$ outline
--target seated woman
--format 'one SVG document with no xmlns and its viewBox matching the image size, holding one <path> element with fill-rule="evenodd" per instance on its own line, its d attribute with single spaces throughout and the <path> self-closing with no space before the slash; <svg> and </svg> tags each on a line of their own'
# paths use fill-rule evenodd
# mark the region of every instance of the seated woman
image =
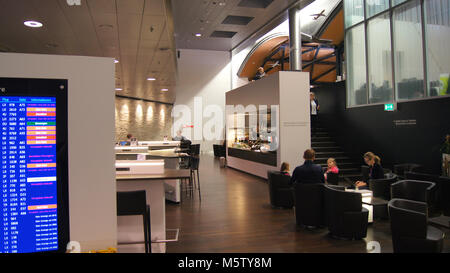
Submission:
<svg viewBox="0 0 450 273">
<path fill-rule="evenodd" d="M 327 161 L 327 169 L 324 174 L 325 181 L 327 181 L 327 174 L 330 173 L 338 174 L 339 173 L 339 169 L 338 169 L 336 160 L 333 158 L 329 158 Z"/>
<path fill-rule="evenodd" d="M 364 159 L 365 163 L 369 166 L 369 180 L 372 179 L 383 179 L 384 177 L 384 173 L 383 169 L 381 165 L 381 159 L 373 153 L 372 152 L 368 152 L 364 154 Z M 361 189 L 368 189 L 368 181 L 358 181 L 355 183 L 355 187 Z"/>
<path fill-rule="evenodd" d="M 290 176 L 289 170 L 290 172 L 290 167 L 289 163 L 285 162 L 284 161 L 281 165 L 280 171 L 282 174 Z"/>
</svg>

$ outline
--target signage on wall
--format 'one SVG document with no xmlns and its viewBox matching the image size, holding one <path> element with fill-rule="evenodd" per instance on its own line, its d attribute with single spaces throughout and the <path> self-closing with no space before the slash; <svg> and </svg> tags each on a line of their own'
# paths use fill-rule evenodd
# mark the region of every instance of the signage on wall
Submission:
<svg viewBox="0 0 450 273">
<path fill-rule="evenodd" d="M 409 120 L 393 120 L 395 126 L 413 126 L 417 124 L 417 123 L 416 119 L 411 119 Z"/>
<path fill-rule="evenodd" d="M 395 103 L 387 103 L 389 104 L 384 104 L 384 111 L 393 111 L 397 110 L 397 104 Z"/>
<path fill-rule="evenodd" d="M 71 6 L 75 6 L 73 5 L 77 6 L 81 6 L 81 0 L 66 0 L 68 5 Z"/>
</svg>

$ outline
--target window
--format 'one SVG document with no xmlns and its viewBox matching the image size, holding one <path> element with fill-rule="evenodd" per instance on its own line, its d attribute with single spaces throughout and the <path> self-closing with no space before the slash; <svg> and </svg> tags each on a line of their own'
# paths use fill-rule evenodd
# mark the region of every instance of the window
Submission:
<svg viewBox="0 0 450 273">
<path fill-rule="evenodd" d="M 390 27 L 390 18 L 389 13 L 385 13 L 369 20 L 367 28 L 367 38 L 368 60 L 369 103 L 379 103 L 392 101 L 393 88 L 392 79 L 392 61 L 391 50 Z"/>
<path fill-rule="evenodd" d="M 345 23 L 345 25 L 346 29 L 347 28 L 352 26 L 364 20 L 364 5 L 363 0 L 344 0 Z"/>
<path fill-rule="evenodd" d="M 409 2 L 394 9 L 393 14 L 393 25 L 394 53 L 396 96 L 398 100 L 412 99 L 424 97 L 424 82 L 423 59 L 422 36 L 421 13 L 420 0 L 415 0 Z"/>
<path fill-rule="evenodd" d="M 450 54 L 448 49 L 450 44 L 450 0 L 344 0 L 345 20 L 346 29 L 345 34 L 347 93 L 347 107 L 370 104 L 392 102 L 433 97 L 450 96 Z"/>
<path fill-rule="evenodd" d="M 449 16 L 450 12 L 450 0 L 429 0 L 425 2 L 425 12 L 426 32 L 427 74 L 428 96 L 450 95 L 450 91 L 448 87 L 449 82 L 450 64 L 450 54 L 448 49 L 450 44 L 450 20 Z"/>
<path fill-rule="evenodd" d="M 392 6 L 394 6 L 402 3 L 408 0 L 392 0 Z"/>
<path fill-rule="evenodd" d="M 365 37 L 364 24 L 354 27 L 346 32 L 346 50 L 347 84 L 347 105 L 350 106 L 367 104 L 366 68 L 365 45 Z"/>
<path fill-rule="evenodd" d="M 388 9 L 389 9 L 389 0 L 366 0 L 366 11 L 367 17 L 371 17 L 372 16 Z"/>
</svg>

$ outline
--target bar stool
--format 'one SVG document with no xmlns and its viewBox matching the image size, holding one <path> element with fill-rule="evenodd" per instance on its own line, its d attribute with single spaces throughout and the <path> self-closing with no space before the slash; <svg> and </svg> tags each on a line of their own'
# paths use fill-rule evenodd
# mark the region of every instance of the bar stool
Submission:
<svg viewBox="0 0 450 273">
<path fill-rule="evenodd" d="M 150 211 L 150 207 L 146 201 L 146 190 L 141 190 L 139 191 L 117 192 L 117 216 L 124 216 L 141 215 L 143 218 L 143 224 L 144 234 L 145 242 L 144 240 L 145 248 L 145 253 L 151 253 L 151 228 Z M 123 243 L 117 243 L 122 245 L 131 244 L 139 244 L 142 242 L 127 242 Z"/>
<path fill-rule="evenodd" d="M 199 199 L 201 202 L 201 194 L 200 183 L 199 170 L 199 166 L 200 158 L 197 156 L 191 156 L 190 159 L 190 167 L 191 179 L 193 186 L 194 189 L 197 188 L 199 192 Z"/>
</svg>

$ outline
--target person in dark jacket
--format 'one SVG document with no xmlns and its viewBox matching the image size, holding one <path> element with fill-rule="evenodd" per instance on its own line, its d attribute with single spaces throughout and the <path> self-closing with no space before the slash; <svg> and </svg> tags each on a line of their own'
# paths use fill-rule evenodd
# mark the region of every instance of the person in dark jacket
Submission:
<svg viewBox="0 0 450 273">
<path fill-rule="evenodd" d="M 364 154 L 364 159 L 365 163 L 369 166 L 369 180 L 372 179 L 383 179 L 384 177 L 384 173 L 383 169 L 381 165 L 381 161 L 380 157 L 371 152 L 368 152 Z M 357 181 L 355 184 L 356 187 L 360 189 L 368 189 L 368 181 Z"/>
<path fill-rule="evenodd" d="M 323 171 L 321 166 L 313 163 L 315 159 L 315 152 L 313 149 L 309 149 L 304 152 L 303 157 L 305 161 L 303 165 L 296 167 L 293 172 L 290 182 L 290 184 L 301 183 L 307 184 L 320 183 L 325 183 L 324 178 Z"/>
</svg>

